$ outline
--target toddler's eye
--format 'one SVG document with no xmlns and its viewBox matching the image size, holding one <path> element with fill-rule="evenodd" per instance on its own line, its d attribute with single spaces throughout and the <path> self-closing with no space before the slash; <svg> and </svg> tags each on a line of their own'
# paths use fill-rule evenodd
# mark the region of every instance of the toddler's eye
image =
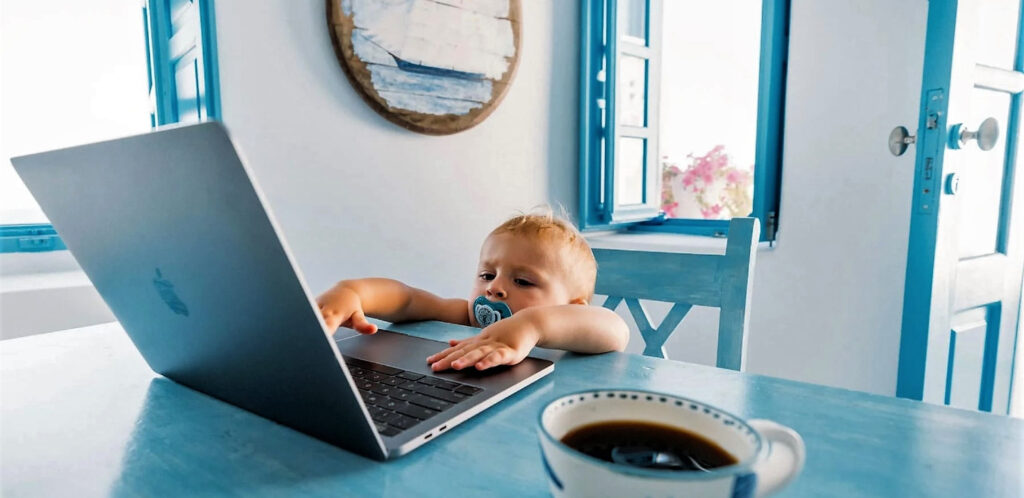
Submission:
<svg viewBox="0 0 1024 498">
<path fill-rule="evenodd" d="M 485 272 L 479 275 L 479 278 L 486 281 L 490 281 L 494 279 L 494 274 Z"/>
<path fill-rule="evenodd" d="M 517 285 L 527 287 L 525 286 L 530 286 L 535 285 L 531 282 L 520 278 L 518 278 L 513 281 Z"/>
</svg>

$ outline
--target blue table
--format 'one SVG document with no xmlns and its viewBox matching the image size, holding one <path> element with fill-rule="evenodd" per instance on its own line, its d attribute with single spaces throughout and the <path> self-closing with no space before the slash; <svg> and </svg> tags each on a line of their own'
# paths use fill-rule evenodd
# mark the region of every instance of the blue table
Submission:
<svg viewBox="0 0 1024 498">
<path fill-rule="evenodd" d="M 403 458 L 385 464 L 357 456 L 181 386 L 152 373 L 116 323 L 0 342 L 0 398 L 3 407 L 0 422 L 0 495 L 9 498 L 27 496 L 303 495 L 308 496 L 546 496 L 547 485 L 539 456 L 534 421 L 546 401 L 571 391 L 608 386 L 662 391 L 709 402 L 742 416 L 774 419 L 801 432 L 807 447 L 806 468 L 780 496 L 1021 496 L 1024 492 L 1024 421 L 1004 417 L 628 354 L 564 355 L 557 362 L 555 373 Z M 469 335 L 473 331 L 430 322 L 395 328 L 409 333 L 445 339 Z"/>
</svg>

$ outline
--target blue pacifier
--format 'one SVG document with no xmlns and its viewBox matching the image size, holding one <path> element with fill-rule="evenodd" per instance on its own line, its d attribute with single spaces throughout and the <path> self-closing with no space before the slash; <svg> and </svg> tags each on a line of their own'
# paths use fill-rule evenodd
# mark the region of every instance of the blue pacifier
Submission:
<svg viewBox="0 0 1024 498">
<path fill-rule="evenodd" d="M 505 303 L 491 301 L 480 295 L 473 303 L 474 316 L 481 327 L 486 327 L 504 318 L 510 317 L 512 313 L 510 309 Z"/>
</svg>

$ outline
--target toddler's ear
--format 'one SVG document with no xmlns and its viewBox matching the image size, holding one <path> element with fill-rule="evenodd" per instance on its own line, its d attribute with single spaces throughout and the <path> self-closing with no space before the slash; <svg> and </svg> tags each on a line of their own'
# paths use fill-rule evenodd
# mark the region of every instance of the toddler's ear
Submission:
<svg viewBox="0 0 1024 498">
<path fill-rule="evenodd" d="M 571 299 L 570 304 L 575 304 L 588 305 L 589 303 L 587 298 L 581 297 Z"/>
</svg>

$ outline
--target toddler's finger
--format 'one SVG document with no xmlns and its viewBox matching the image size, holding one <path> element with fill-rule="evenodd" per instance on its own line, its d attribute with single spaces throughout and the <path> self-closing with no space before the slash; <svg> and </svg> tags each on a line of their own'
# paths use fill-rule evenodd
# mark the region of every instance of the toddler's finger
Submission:
<svg viewBox="0 0 1024 498">
<path fill-rule="evenodd" d="M 438 371 L 445 370 L 451 367 L 452 362 L 460 358 L 466 354 L 467 350 L 457 348 L 441 359 L 433 363 L 431 367 L 433 371 Z"/>
<path fill-rule="evenodd" d="M 453 347 L 449 347 L 442 351 L 428 357 L 427 360 L 428 363 L 432 363 L 446 356 L 456 349 Z"/>
<path fill-rule="evenodd" d="M 461 370 L 461 369 L 472 365 L 476 363 L 481 359 L 494 350 L 494 347 L 489 345 L 485 345 L 478 348 L 470 350 L 470 351 L 460 358 L 452 363 L 452 368 L 456 370 Z"/>
<path fill-rule="evenodd" d="M 510 363 L 513 357 L 509 349 L 501 348 L 491 352 L 480 361 L 476 362 L 476 367 L 478 370 L 482 370 L 496 366 Z"/>
<path fill-rule="evenodd" d="M 464 340 L 455 339 L 453 339 L 448 341 L 450 346 L 455 346 L 462 342 Z"/>
<path fill-rule="evenodd" d="M 352 328 L 363 334 L 374 334 L 377 330 L 377 326 L 369 322 L 362 311 L 355 311 L 351 318 Z"/>
</svg>

